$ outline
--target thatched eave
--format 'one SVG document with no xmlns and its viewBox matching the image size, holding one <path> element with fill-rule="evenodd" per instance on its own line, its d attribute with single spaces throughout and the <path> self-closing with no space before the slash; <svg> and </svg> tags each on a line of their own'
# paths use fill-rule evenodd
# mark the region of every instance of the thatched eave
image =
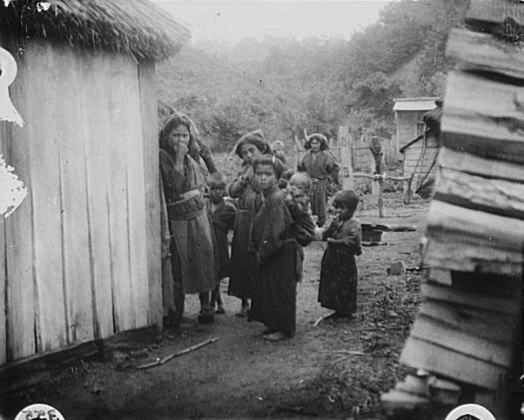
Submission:
<svg viewBox="0 0 524 420">
<path fill-rule="evenodd" d="M 168 17 L 165 13 L 148 0 L 47 0 L 52 5 L 45 11 L 40 9 L 36 0 L 10 1 L 8 8 L 0 1 L 0 31 L 20 43 L 29 38 L 37 38 L 53 41 L 65 41 L 72 46 L 128 54 L 138 60 L 151 60 L 158 61 L 176 54 L 190 39 L 189 29 Z"/>
</svg>

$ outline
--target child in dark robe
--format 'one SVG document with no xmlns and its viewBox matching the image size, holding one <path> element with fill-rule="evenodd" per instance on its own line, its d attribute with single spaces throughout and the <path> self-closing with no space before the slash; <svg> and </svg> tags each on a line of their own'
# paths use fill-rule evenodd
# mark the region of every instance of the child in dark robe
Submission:
<svg viewBox="0 0 524 420">
<path fill-rule="evenodd" d="M 362 232 L 360 222 L 354 216 L 359 200 L 355 192 L 346 190 L 337 192 L 333 200 L 333 204 L 337 216 L 326 230 L 322 234 L 322 239 L 327 241 L 328 246 L 322 258 L 318 300 L 323 307 L 336 310 L 329 318 L 351 317 L 357 310 L 357 286 L 358 274 L 355 256 L 361 255 L 362 251 L 361 244 Z"/>
<path fill-rule="evenodd" d="M 298 172 L 292 175 L 287 183 L 286 190 L 287 194 L 286 199 L 286 203 L 295 222 L 294 228 L 296 241 L 297 261 L 296 267 L 297 273 L 297 281 L 300 282 L 303 278 L 303 264 L 305 256 L 304 247 L 308 245 L 314 238 L 316 225 L 312 215 L 310 201 L 308 196 L 311 185 L 311 180 L 307 174 Z"/>
<path fill-rule="evenodd" d="M 213 310 L 217 305 L 216 313 L 221 315 L 225 313 L 220 291 L 220 284 L 222 279 L 230 276 L 230 257 L 228 245 L 228 234 L 233 228 L 237 210 L 233 201 L 225 199 L 226 190 L 227 184 L 223 174 L 216 172 L 209 175 L 207 179 L 209 190 L 208 211 L 213 224 L 216 240 L 216 254 L 218 255 L 217 274 L 217 284 L 211 295 L 211 300 L 210 305 Z"/>
<path fill-rule="evenodd" d="M 252 298 L 252 302 L 248 320 L 264 323 L 267 328 L 264 332 L 264 338 L 270 341 L 278 341 L 293 337 L 296 327 L 296 242 L 293 229 L 294 221 L 285 201 L 286 194 L 278 186 L 278 180 L 285 169 L 280 160 L 271 156 L 263 156 L 254 161 L 253 168 L 257 189 L 261 192 L 256 196 L 253 206 L 253 221 L 250 238 L 250 252 L 254 253 L 257 263 L 257 269 Z"/>
</svg>

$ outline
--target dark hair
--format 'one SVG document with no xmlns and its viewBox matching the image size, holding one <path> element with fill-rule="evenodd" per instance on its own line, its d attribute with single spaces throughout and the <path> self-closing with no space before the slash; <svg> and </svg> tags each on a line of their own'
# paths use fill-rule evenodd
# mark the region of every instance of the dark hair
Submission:
<svg viewBox="0 0 524 420">
<path fill-rule="evenodd" d="M 223 174 L 219 172 L 216 172 L 209 174 L 207 178 L 207 182 L 209 186 L 214 185 L 220 188 L 226 188 L 227 184 L 227 183 Z"/>
<path fill-rule="evenodd" d="M 272 154 L 271 148 L 268 142 L 266 141 L 262 130 L 258 129 L 245 134 L 241 137 L 237 143 L 235 147 L 235 153 L 243 160 L 242 151 L 242 146 L 245 144 L 252 144 L 256 146 L 262 154 Z"/>
<path fill-rule="evenodd" d="M 166 120 L 160 132 L 160 136 L 159 140 L 160 144 L 160 148 L 174 155 L 174 151 L 169 146 L 167 142 L 169 135 L 173 129 L 175 129 L 180 126 L 183 126 L 187 128 L 190 136 L 188 146 L 189 152 L 188 154 L 194 158 L 198 156 L 197 139 L 198 133 L 195 125 L 190 118 L 182 114 L 174 113 Z"/>
<path fill-rule="evenodd" d="M 338 207 L 344 207 L 350 210 L 353 215 L 357 207 L 359 201 L 359 197 L 354 191 L 350 190 L 343 190 L 337 192 L 334 197 L 333 202 L 333 206 Z"/>
<path fill-rule="evenodd" d="M 311 147 L 311 143 L 314 139 L 320 142 L 320 150 L 325 150 L 329 149 L 327 138 L 325 135 L 318 133 L 314 133 L 307 137 L 306 142 L 304 145 L 304 149 L 309 150 Z"/>
<path fill-rule="evenodd" d="M 281 178 L 286 169 L 285 165 L 277 158 L 271 155 L 263 155 L 255 160 L 253 163 L 253 169 L 255 172 L 259 165 L 268 165 L 272 166 L 275 173 L 277 179 Z"/>
</svg>

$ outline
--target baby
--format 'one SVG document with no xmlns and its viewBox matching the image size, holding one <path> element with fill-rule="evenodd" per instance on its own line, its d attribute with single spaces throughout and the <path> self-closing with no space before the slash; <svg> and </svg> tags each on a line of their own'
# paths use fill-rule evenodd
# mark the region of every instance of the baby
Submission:
<svg viewBox="0 0 524 420">
<path fill-rule="evenodd" d="M 311 187 L 311 180 L 308 175 L 302 172 L 299 172 L 292 175 L 287 184 L 286 189 L 287 194 L 286 199 L 286 203 L 295 222 L 294 231 L 295 229 L 295 238 L 297 242 L 296 256 L 297 262 L 296 268 L 298 281 L 301 281 L 303 276 L 303 263 L 305 255 L 303 247 L 308 245 L 314 238 L 316 225 L 312 215 L 308 194 Z"/>
</svg>

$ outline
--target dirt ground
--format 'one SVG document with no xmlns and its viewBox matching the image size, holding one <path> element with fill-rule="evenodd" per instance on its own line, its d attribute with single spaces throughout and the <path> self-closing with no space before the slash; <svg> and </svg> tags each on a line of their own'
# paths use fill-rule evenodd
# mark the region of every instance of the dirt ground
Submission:
<svg viewBox="0 0 524 420">
<path fill-rule="evenodd" d="M 128 366 L 122 370 L 113 362 L 83 361 L 50 383 L 4 399 L 2 415 L 13 419 L 18 410 L 31 403 L 40 402 L 54 406 L 68 419 L 147 419 L 190 418 L 345 418 L 380 419 L 380 393 L 391 388 L 407 370 L 398 366 L 398 359 L 418 304 L 421 274 L 415 271 L 396 276 L 388 276 L 385 271 L 393 261 L 404 261 L 408 269 L 420 263 L 419 245 L 428 203 L 419 200 L 403 207 L 398 193 L 386 199 L 385 218 L 378 219 L 373 203 L 367 203 L 357 216 L 361 222 L 417 226 L 416 232 L 385 232 L 382 246 L 365 247 L 363 255 L 358 258 L 359 276 L 358 314 L 351 320 L 323 320 L 315 326 L 317 320 L 331 312 L 317 304 L 319 269 L 325 243 L 315 242 L 306 249 L 305 277 L 298 290 L 296 338 L 273 344 L 262 339 L 263 326 L 234 316 L 240 305 L 237 299 L 225 295 L 226 315 L 216 315 L 216 324 L 203 326 L 197 323 L 198 301 L 196 296 L 187 296 L 187 321 L 178 335 L 168 329 L 157 344 L 147 346 L 142 355 L 147 357 L 129 361 Z M 215 336 L 219 340 L 200 349 L 171 360 L 164 365 L 145 370 L 137 370 L 133 367 L 165 356 Z"/>
</svg>

